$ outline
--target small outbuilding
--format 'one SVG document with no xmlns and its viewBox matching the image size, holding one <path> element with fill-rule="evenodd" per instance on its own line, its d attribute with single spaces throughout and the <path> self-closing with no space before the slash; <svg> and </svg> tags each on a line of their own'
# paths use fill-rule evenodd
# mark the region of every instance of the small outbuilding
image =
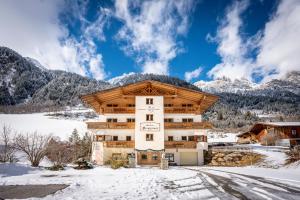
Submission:
<svg viewBox="0 0 300 200">
<path fill-rule="evenodd" d="M 240 144 L 259 143 L 263 145 L 291 146 L 300 145 L 300 122 L 263 122 L 259 123 L 256 123 L 249 131 L 242 133 L 237 136 L 238 137 L 238 141 L 236 141 Z"/>
</svg>

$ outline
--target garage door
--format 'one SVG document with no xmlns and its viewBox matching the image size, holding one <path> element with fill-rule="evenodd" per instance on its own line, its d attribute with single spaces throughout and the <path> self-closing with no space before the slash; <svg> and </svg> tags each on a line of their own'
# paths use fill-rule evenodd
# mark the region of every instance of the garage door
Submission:
<svg viewBox="0 0 300 200">
<path fill-rule="evenodd" d="M 180 165 L 197 165 L 198 163 L 198 153 L 196 152 L 181 152 L 180 155 Z"/>
</svg>

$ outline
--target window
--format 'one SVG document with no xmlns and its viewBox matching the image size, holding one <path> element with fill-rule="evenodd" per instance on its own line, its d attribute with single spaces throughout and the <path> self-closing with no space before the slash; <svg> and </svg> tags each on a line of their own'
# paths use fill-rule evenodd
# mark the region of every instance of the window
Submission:
<svg viewBox="0 0 300 200">
<path fill-rule="evenodd" d="M 135 118 L 127 118 L 127 122 L 135 122 Z"/>
<path fill-rule="evenodd" d="M 182 141 L 187 141 L 187 136 L 182 136 L 181 139 L 182 137 Z"/>
<path fill-rule="evenodd" d="M 166 153 L 165 156 L 166 160 L 167 158 L 169 162 L 174 162 L 174 154 L 172 153 Z"/>
<path fill-rule="evenodd" d="M 142 154 L 141 157 L 141 159 L 146 160 L 147 160 L 147 154 Z"/>
<path fill-rule="evenodd" d="M 182 107 L 193 107 L 193 104 L 182 104 Z"/>
<path fill-rule="evenodd" d="M 152 160 L 158 160 L 158 155 L 156 153 L 152 155 Z"/>
<path fill-rule="evenodd" d="M 113 136 L 113 141 L 118 141 L 118 136 Z"/>
<path fill-rule="evenodd" d="M 182 122 L 193 122 L 193 118 L 182 118 Z"/>
<path fill-rule="evenodd" d="M 165 117 L 164 122 L 173 122 L 174 121 L 173 118 L 166 118 Z"/>
<path fill-rule="evenodd" d="M 153 98 L 146 98 L 146 104 L 149 105 L 153 105 Z"/>
<path fill-rule="evenodd" d="M 131 141 L 131 136 L 126 136 L 126 141 Z"/>
<path fill-rule="evenodd" d="M 173 136 L 168 136 L 168 141 L 173 141 Z"/>
<path fill-rule="evenodd" d="M 107 122 L 117 122 L 117 118 L 107 118 Z"/>
<path fill-rule="evenodd" d="M 146 121 L 153 121 L 153 114 L 147 114 L 146 117 Z"/>
<path fill-rule="evenodd" d="M 296 136 L 297 135 L 296 130 L 292 130 L 292 136 Z"/>
<path fill-rule="evenodd" d="M 203 135 L 201 135 L 197 137 L 197 142 L 207 142 L 207 136 Z"/>
<path fill-rule="evenodd" d="M 164 104 L 164 107 L 173 107 L 173 104 Z"/>
<path fill-rule="evenodd" d="M 127 104 L 128 107 L 135 107 L 135 104 Z"/>
<path fill-rule="evenodd" d="M 188 136 L 188 140 L 190 141 L 194 141 L 195 140 L 194 136 Z"/>
<path fill-rule="evenodd" d="M 135 158 L 135 154 L 133 153 L 128 153 L 127 155 L 127 159 L 131 158 Z"/>
<path fill-rule="evenodd" d="M 146 141 L 153 141 L 153 134 L 146 134 Z"/>
<path fill-rule="evenodd" d="M 118 107 L 118 104 L 108 104 L 105 106 L 110 107 Z"/>
</svg>

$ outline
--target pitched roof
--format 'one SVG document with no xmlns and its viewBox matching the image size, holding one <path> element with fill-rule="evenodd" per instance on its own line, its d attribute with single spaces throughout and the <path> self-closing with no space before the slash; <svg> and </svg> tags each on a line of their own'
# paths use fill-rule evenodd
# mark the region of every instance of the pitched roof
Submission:
<svg viewBox="0 0 300 200">
<path fill-rule="evenodd" d="M 202 112 L 206 110 L 211 106 L 217 101 L 218 97 L 214 95 L 197 90 L 182 87 L 157 81 L 149 80 L 146 80 L 138 82 L 122 86 L 99 91 L 89 94 L 81 96 L 81 100 L 88 104 L 95 110 L 99 109 L 103 103 L 107 103 L 113 100 L 121 98 L 129 95 L 134 96 L 147 95 L 151 96 L 153 95 L 175 97 L 186 99 L 194 102 L 201 106 Z M 150 91 L 148 91 L 149 88 L 154 88 Z"/>
</svg>

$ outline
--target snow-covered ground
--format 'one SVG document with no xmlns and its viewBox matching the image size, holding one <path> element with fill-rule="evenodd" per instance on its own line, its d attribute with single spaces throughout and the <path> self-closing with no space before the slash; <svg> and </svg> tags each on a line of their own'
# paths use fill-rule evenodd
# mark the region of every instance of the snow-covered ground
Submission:
<svg viewBox="0 0 300 200">
<path fill-rule="evenodd" d="M 54 194 L 44 197 L 44 199 L 148 199 L 220 199 L 224 200 L 238 199 L 246 196 L 249 199 L 296 199 L 300 193 L 300 165 L 295 164 L 288 166 L 284 166 L 285 156 L 284 152 L 276 152 L 263 149 L 254 149 L 258 152 L 266 156 L 265 161 L 278 166 L 278 169 L 268 168 L 264 165 L 257 165 L 245 167 L 172 167 L 168 170 L 162 170 L 156 167 L 121 168 L 116 170 L 103 166 L 97 166 L 93 169 L 89 170 L 76 170 L 69 167 L 63 171 L 50 171 L 43 168 L 32 168 L 22 154 L 18 154 L 20 161 L 15 164 L 0 164 L 0 185 L 27 185 L 40 184 L 44 185 L 51 184 L 66 184 L 70 186 Z M 40 165 L 48 167 L 51 163 L 46 158 Z"/>
<path fill-rule="evenodd" d="M 237 136 L 236 138 L 237 134 L 236 133 L 232 133 L 216 132 L 208 132 L 208 143 L 233 143 L 237 142 Z"/>
<path fill-rule="evenodd" d="M 197 172 L 188 170 L 181 168 L 173 168 L 169 170 L 163 170 L 153 167 L 146 168 L 148 167 L 129 169 L 123 168 L 115 170 L 107 167 L 99 167 L 89 170 L 78 171 L 70 168 L 66 170 L 58 172 L 53 172 L 40 169 L 34 169 L 30 167 L 13 166 L 7 166 L 2 164 L 1 168 L 9 169 L 18 168 L 17 171 L 22 171 L 14 176 L 10 176 L 14 173 L 11 173 L 9 177 L 5 172 L 1 171 L 2 175 L 0 181 L 0 185 L 9 185 L 48 184 L 68 184 L 70 186 L 62 191 L 58 191 L 55 195 L 50 195 L 44 198 L 47 199 L 192 199 L 196 199 L 210 197 L 215 197 L 212 193 L 202 185 L 202 180 L 197 177 Z M 192 184 L 197 184 L 198 186 L 193 189 L 201 188 L 201 191 L 189 193 L 183 191 L 191 189 L 191 188 L 181 187 L 183 188 L 175 192 L 172 188 L 167 189 L 167 187 L 178 186 L 186 186 Z"/>
<path fill-rule="evenodd" d="M 86 124 L 82 121 L 75 120 L 69 119 L 60 119 L 54 118 L 50 116 L 45 116 L 50 113 L 35 113 L 31 114 L 0 114 L 0 129 L 4 125 L 11 127 L 15 131 L 24 133 L 28 132 L 32 132 L 36 131 L 42 134 L 51 134 L 54 136 L 58 136 L 62 139 L 67 139 L 75 128 L 78 130 L 79 134 L 83 135 L 87 130 Z"/>
</svg>

